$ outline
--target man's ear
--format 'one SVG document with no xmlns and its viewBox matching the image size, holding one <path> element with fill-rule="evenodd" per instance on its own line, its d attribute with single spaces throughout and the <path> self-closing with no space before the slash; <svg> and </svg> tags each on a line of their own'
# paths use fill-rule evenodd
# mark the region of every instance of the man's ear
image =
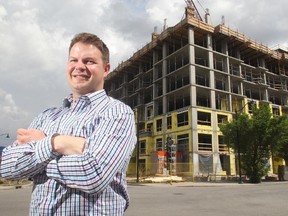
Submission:
<svg viewBox="0 0 288 216">
<path fill-rule="evenodd" d="M 107 63 L 105 67 L 104 68 L 104 77 L 106 80 L 107 75 L 108 76 L 110 69 L 110 63 Z"/>
</svg>

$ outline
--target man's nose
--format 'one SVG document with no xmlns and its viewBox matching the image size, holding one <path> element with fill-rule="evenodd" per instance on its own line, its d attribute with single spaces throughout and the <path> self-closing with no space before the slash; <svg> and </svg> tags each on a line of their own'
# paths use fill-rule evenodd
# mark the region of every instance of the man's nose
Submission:
<svg viewBox="0 0 288 216">
<path fill-rule="evenodd" d="M 79 70 L 85 70 L 86 67 L 84 63 L 80 61 L 78 61 L 76 65 L 76 69 Z"/>
</svg>

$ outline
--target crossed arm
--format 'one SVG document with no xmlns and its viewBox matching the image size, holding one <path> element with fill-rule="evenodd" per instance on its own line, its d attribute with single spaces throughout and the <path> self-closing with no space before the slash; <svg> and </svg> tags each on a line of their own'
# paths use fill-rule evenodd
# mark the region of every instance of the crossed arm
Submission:
<svg viewBox="0 0 288 216">
<path fill-rule="evenodd" d="M 1 167 L 1 174 L 3 178 L 18 179 L 33 176 L 45 170 L 48 177 L 66 185 L 68 187 L 75 188 L 90 193 L 97 193 L 105 188 L 112 180 L 115 175 L 125 172 L 125 168 L 128 163 L 136 142 L 134 116 L 132 111 L 126 110 L 125 113 L 112 114 L 105 117 L 90 136 L 85 139 L 81 137 L 66 136 L 54 134 L 46 135 L 41 130 L 35 129 L 19 129 L 17 132 L 17 141 L 4 152 Z"/>
<path fill-rule="evenodd" d="M 81 137 L 66 136 L 62 135 L 55 134 L 51 135 L 47 135 L 42 131 L 38 129 L 33 128 L 25 129 L 21 128 L 17 130 L 17 140 L 13 144 L 3 151 L 1 164 L 0 169 L 0 173 L 3 178 L 14 179 L 14 180 L 33 176 L 46 170 L 48 164 L 53 160 L 60 158 L 65 155 L 78 155 L 82 154 L 85 146 L 85 139 Z"/>
<path fill-rule="evenodd" d="M 85 139 L 81 137 L 68 136 L 60 135 L 53 135 L 51 139 L 51 143 L 52 151 L 57 154 L 62 155 L 78 155 L 82 154 L 85 146 Z M 21 128 L 17 130 L 17 142 L 16 140 L 17 145 L 23 145 L 28 143 L 32 141 L 38 141 L 45 138 L 46 134 L 42 131 L 38 129 L 30 128 L 32 129 L 25 129 Z"/>
</svg>

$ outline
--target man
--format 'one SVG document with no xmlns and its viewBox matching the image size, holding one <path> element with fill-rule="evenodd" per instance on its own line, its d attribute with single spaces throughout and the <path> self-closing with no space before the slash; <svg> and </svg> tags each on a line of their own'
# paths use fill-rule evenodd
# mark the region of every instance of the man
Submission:
<svg viewBox="0 0 288 216">
<path fill-rule="evenodd" d="M 110 68 L 109 59 L 109 51 L 106 45 L 95 35 L 88 33 L 80 33 L 74 37 L 70 44 L 66 75 L 73 93 L 64 100 L 64 105 L 58 108 L 51 108 L 46 110 L 33 120 L 28 129 L 17 129 L 17 140 L 3 151 L 3 155 L 0 172 L 3 178 L 11 179 L 32 178 L 34 184 L 30 207 L 30 215 L 123 215 L 129 204 L 129 197 L 127 192 L 126 173 L 130 158 L 136 142 L 134 115 L 132 110 L 126 105 L 119 101 L 107 96 L 104 90 L 104 81 L 108 74 Z"/>
</svg>

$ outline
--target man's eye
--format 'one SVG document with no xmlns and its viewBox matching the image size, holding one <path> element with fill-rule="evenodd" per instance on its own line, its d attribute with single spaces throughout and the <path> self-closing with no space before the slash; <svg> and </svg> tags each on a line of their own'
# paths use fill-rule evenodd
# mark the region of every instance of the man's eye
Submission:
<svg viewBox="0 0 288 216">
<path fill-rule="evenodd" d="M 89 65 L 90 64 L 94 64 L 95 62 L 91 60 L 89 60 L 85 63 Z"/>
</svg>

